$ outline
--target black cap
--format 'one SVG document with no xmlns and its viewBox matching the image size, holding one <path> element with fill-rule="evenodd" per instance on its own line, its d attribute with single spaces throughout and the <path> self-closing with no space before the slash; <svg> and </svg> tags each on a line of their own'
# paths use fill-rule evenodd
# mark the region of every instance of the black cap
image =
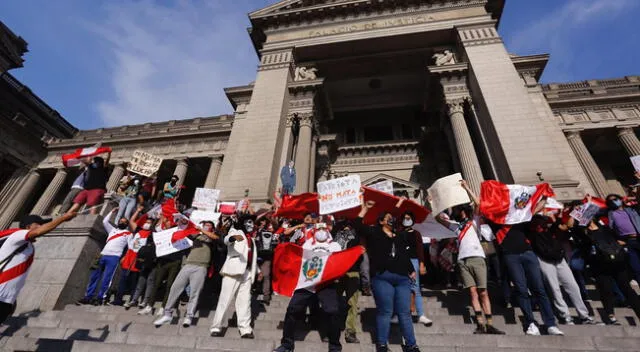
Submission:
<svg viewBox="0 0 640 352">
<path fill-rule="evenodd" d="M 51 221 L 51 219 L 44 219 L 40 216 L 31 214 L 32 215 L 27 215 L 22 218 L 19 224 L 20 228 L 25 229 L 32 224 L 36 223 L 41 225 L 47 223 Z"/>
</svg>

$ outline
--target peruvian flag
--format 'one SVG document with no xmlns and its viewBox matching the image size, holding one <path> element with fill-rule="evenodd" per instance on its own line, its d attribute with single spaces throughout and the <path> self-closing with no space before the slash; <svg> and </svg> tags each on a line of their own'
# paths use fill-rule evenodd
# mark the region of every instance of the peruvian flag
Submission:
<svg viewBox="0 0 640 352">
<path fill-rule="evenodd" d="M 232 202 L 223 202 L 219 204 L 219 212 L 224 215 L 231 215 L 235 213 L 236 209 L 236 203 Z"/>
<path fill-rule="evenodd" d="M 286 195 L 283 197 L 281 205 L 276 212 L 275 216 L 301 220 L 305 213 L 319 213 L 319 208 L 318 195 L 315 193 L 304 193 L 297 195 Z"/>
<path fill-rule="evenodd" d="M 512 225 L 530 221 L 533 215 L 532 212 L 538 202 L 544 197 L 551 197 L 555 196 L 553 190 L 549 184 L 545 183 L 534 186 L 512 185 L 507 185 L 493 180 L 482 182 L 481 188 L 480 203 L 480 212 L 488 219 L 497 224 Z"/>
<path fill-rule="evenodd" d="M 96 146 L 78 149 L 74 152 L 69 154 L 62 154 L 62 160 L 64 167 L 69 167 L 78 165 L 81 163 L 81 159 L 87 157 L 91 157 L 102 154 L 107 153 L 111 153 L 112 149 L 108 147 L 101 147 L 97 144 Z"/>
<path fill-rule="evenodd" d="M 179 212 L 176 207 L 175 200 L 176 199 L 172 198 L 163 203 L 161 207 L 161 215 L 170 222 L 169 223 L 168 229 L 169 228 L 176 226 L 176 223 L 174 218 L 174 214 L 179 214 Z"/>
<path fill-rule="evenodd" d="M 356 262 L 365 251 L 364 247 L 360 246 L 356 246 L 340 252 L 322 252 L 307 250 L 303 250 L 301 247 L 291 243 L 286 243 L 276 247 L 273 265 L 273 274 L 272 283 L 274 292 L 286 296 L 291 297 L 296 289 L 311 289 L 316 286 L 333 281 L 343 276 Z"/>
</svg>

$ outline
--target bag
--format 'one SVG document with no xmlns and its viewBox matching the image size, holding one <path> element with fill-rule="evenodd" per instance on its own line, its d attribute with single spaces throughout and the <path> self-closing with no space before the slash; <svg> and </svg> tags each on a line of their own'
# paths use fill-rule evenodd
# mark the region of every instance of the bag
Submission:
<svg viewBox="0 0 640 352">
<path fill-rule="evenodd" d="M 619 244 L 618 243 L 612 233 L 600 230 L 594 233 L 594 241 L 595 255 L 598 261 L 604 263 L 616 263 L 626 261 L 626 253 L 624 247 Z"/>
<path fill-rule="evenodd" d="M 496 247 L 493 241 L 481 241 L 481 245 L 485 254 L 486 257 L 491 256 L 497 253 Z"/>
</svg>

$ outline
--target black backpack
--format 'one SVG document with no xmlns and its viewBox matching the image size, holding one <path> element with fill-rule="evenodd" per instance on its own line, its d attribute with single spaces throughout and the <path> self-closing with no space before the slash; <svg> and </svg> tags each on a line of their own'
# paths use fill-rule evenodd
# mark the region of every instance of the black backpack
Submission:
<svg viewBox="0 0 640 352">
<path fill-rule="evenodd" d="M 593 238 L 595 251 L 595 255 L 598 261 L 604 263 L 615 263 L 624 262 L 626 259 L 626 251 L 616 240 L 613 232 L 610 229 L 602 227 L 600 230 L 593 232 Z"/>
</svg>

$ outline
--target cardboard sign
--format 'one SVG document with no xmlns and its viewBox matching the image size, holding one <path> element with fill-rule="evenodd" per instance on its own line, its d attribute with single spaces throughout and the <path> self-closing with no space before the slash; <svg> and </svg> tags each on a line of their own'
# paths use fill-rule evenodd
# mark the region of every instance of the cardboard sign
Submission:
<svg viewBox="0 0 640 352">
<path fill-rule="evenodd" d="M 185 238 L 174 243 L 171 243 L 172 235 L 179 229 L 176 227 L 170 229 L 153 233 L 153 239 L 156 246 L 156 256 L 160 257 L 175 253 L 191 247 L 193 243 L 189 238 Z"/>
<path fill-rule="evenodd" d="M 432 212 L 423 223 L 414 224 L 413 229 L 419 232 L 423 237 L 427 237 L 430 239 L 434 239 L 439 240 L 449 238 L 455 238 L 457 237 L 456 233 L 452 231 L 435 220 Z"/>
<path fill-rule="evenodd" d="M 636 171 L 640 172 L 640 155 L 636 156 L 630 157 L 630 159 L 634 167 L 635 171 Z"/>
<path fill-rule="evenodd" d="M 368 186 L 370 188 L 375 189 L 388 194 L 392 195 L 394 194 L 393 183 L 392 181 L 388 180 L 384 181 L 373 184 Z"/>
<path fill-rule="evenodd" d="M 159 157 L 141 150 L 134 150 L 132 159 L 127 169 L 131 172 L 147 177 L 152 175 L 159 170 L 161 164 L 163 159 Z"/>
<path fill-rule="evenodd" d="M 192 202 L 192 206 L 202 210 L 208 210 L 212 211 L 216 208 L 220 195 L 221 191 L 216 189 L 196 188 L 195 194 Z"/>
<path fill-rule="evenodd" d="M 222 214 L 218 212 L 202 210 L 193 210 L 190 215 L 190 221 L 191 221 L 198 226 L 202 226 L 199 224 L 203 221 L 211 221 L 217 226 L 219 220 Z"/>
<path fill-rule="evenodd" d="M 471 201 L 467 193 L 460 184 L 460 180 L 464 179 L 460 173 L 458 173 L 436 180 L 428 191 L 431 198 L 431 207 L 434 214 L 438 214 L 447 209 L 457 205 L 469 203 Z"/>
<path fill-rule="evenodd" d="M 360 194 L 361 181 L 359 175 L 352 175 L 348 176 L 317 183 L 319 206 L 319 211 L 321 215 L 334 213 L 340 211 L 357 207 L 361 205 Z"/>
<path fill-rule="evenodd" d="M 600 206 L 594 203 L 589 202 L 581 206 L 575 208 L 570 214 L 570 216 L 577 220 L 580 226 L 586 226 L 600 210 Z"/>
<path fill-rule="evenodd" d="M 561 210 L 564 209 L 564 204 L 561 203 L 554 198 L 547 198 L 545 209 Z"/>
</svg>

